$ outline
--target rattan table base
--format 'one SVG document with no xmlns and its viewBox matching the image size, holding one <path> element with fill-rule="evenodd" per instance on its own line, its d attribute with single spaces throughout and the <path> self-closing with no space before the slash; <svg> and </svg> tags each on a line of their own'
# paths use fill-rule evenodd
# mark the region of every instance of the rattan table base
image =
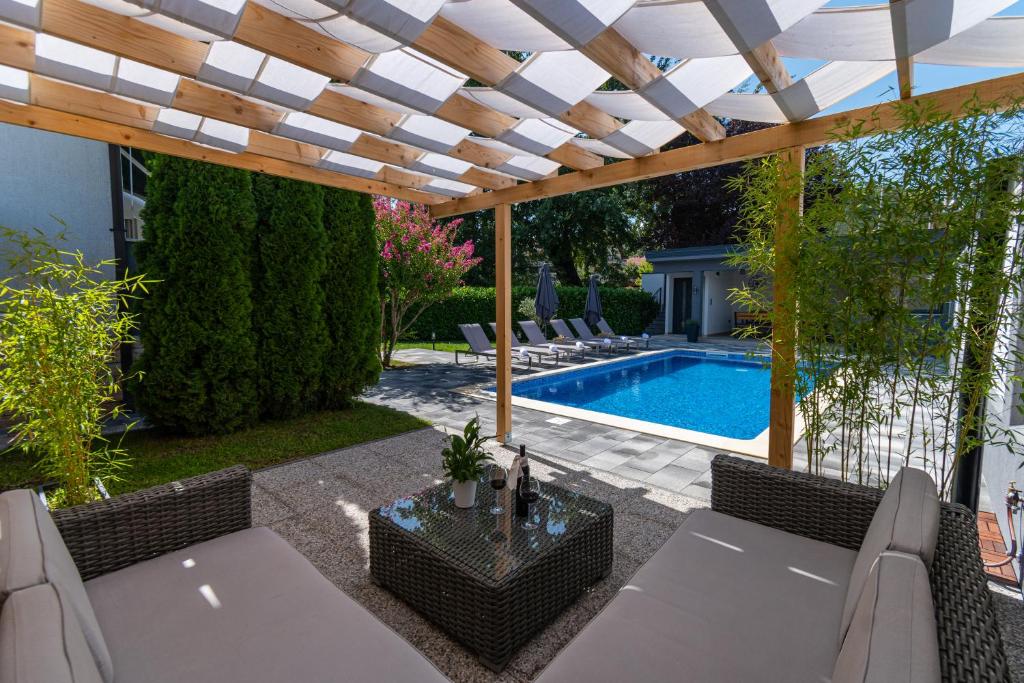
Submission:
<svg viewBox="0 0 1024 683">
<path fill-rule="evenodd" d="M 541 497 L 531 515 L 540 528 L 531 531 L 522 528 L 523 520 L 508 513 L 493 516 L 487 509 L 494 503 L 494 492 L 482 483 L 478 488 L 476 507 L 467 511 L 454 507 L 450 486 L 447 482 L 369 512 L 371 577 L 474 653 L 486 667 L 500 673 L 517 650 L 579 597 L 585 590 L 610 572 L 612 564 L 613 510 L 609 505 L 552 485 L 543 485 Z"/>
</svg>

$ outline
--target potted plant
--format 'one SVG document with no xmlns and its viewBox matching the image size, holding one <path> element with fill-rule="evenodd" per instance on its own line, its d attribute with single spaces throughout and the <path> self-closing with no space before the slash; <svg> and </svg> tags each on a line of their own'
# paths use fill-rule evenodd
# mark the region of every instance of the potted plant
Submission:
<svg viewBox="0 0 1024 683">
<path fill-rule="evenodd" d="M 477 484 L 484 471 L 484 464 L 493 459 L 481 446 L 488 438 L 480 435 L 480 422 L 478 417 L 474 417 L 465 427 L 461 436 L 457 434 L 449 435 L 449 446 L 442 450 L 442 463 L 444 474 L 452 480 L 452 485 L 455 496 L 455 505 L 460 508 L 470 508 L 474 506 Z"/>
<path fill-rule="evenodd" d="M 131 341 L 135 317 L 121 309 L 147 282 L 140 276 L 111 279 L 106 269 L 113 270 L 114 261 L 104 261 L 94 266 L 87 265 L 80 252 L 62 252 L 31 235 L 0 228 L 0 236 L 14 248 L 7 267 L 17 275 L 0 280 L 0 413 L 10 419 L 11 448 L 20 448 L 38 459 L 36 467 L 44 478 L 55 483 L 46 490 L 49 507 L 75 506 L 104 496 L 104 483 L 120 481 L 119 472 L 128 465 L 126 452 L 103 437 L 103 425 L 122 416 L 119 374 L 110 362 L 120 345 Z"/>
<path fill-rule="evenodd" d="M 700 329 L 700 325 L 699 321 L 692 319 L 687 319 L 684 324 L 684 329 L 688 342 L 693 343 L 697 343 Z"/>
</svg>

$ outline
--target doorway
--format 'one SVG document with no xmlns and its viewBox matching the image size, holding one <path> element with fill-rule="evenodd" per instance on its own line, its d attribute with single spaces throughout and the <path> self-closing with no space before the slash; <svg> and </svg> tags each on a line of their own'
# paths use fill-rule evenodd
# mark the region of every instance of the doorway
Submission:
<svg viewBox="0 0 1024 683">
<path fill-rule="evenodd" d="M 673 285 L 672 298 L 673 302 L 672 309 L 672 334 L 684 334 L 684 322 L 692 317 L 692 278 L 688 277 L 673 278 Z"/>
</svg>

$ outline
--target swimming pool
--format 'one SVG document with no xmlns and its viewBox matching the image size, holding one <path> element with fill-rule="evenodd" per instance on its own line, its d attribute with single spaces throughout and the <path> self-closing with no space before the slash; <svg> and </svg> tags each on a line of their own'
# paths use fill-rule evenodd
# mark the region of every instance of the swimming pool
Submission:
<svg viewBox="0 0 1024 683">
<path fill-rule="evenodd" d="M 769 391 L 770 367 L 763 359 L 749 358 L 741 354 L 720 354 L 681 350 L 672 350 L 515 381 L 512 386 L 513 399 L 525 399 L 524 405 L 537 401 L 570 409 L 566 414 L 603 422 L 596 414 L 624 418 L 617 425 L 636 429 L 638 424 L 659 425 L 684 432 L 672 435 L 662 430 L 638 428 L 643 431 L 688 438 L 700 442 L 694 435 L 710 435 L 730 441 L 745 441 L 761 437 L 769 425 Z"/>
</svg>

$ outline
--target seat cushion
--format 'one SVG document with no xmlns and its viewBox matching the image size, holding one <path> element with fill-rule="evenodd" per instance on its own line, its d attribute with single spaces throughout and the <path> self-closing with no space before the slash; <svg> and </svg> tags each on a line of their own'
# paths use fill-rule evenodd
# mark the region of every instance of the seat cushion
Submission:
<svg viewBox="0 0 1024 683">
<path fill-rule="evenodd" d="M 62 599 L 52 584 L 40 584 L 11 593 L 0 609 L 0 683 L 100 683 L 102 679 L 75 613 Z"/>
<path fill-rule="evenodd" d="M 839 649 L 834 634 L 840 622 L 847 583 L 857 553 L 708 510 L 692 512 L 683 525 L 541 674 L 538 682 L 602 681 L 773 682 L 825 681 L 831 676 Z"/>
<path fill-rule="evenodd" d="M 854 612 L 854 616 L 837 660 L 832 683 L 936 683 L 941 679 L 935 615 L 927 570 L 922 560 L 915 554 L 886 551 L 880 554 L 870 571 Z"/>
<path fill-rule="evenodd" d="M 926 566 L 930 566 L 934 557 L 939 527 L 939 502 L 934 481 L 925 471 L 904 467 L 893 479 L 880 502 L 862 542 L 852 574 L 843 612 L 843 618 L 839 636 L 839 643 L 844 638 L 871 568 L 877 558 L 883 551 L 890 550 L 919 555 Z"/>
<path fill-rule="evenodd" d="M 258 528 L 240 531 L 113 572 L 85 583 L 110 648 L 118 683 L 261 681 L 442 681 L 446 680 L 419 652 L 323 577 L 302 555 L 270 529 Z"/>
<path fill-rule="evenodd" d="M 101 675 L 106 683 L 113 682 L 111 658 L 79 573 L 64 542 L 49 513 L 33 492 L 23 489 L 0 493 L 0 598 L 5 598 L 15 591 L 46 583 L 52 584 L 59 593 L 64 604 L 74 611 Z"/>
</svg>

